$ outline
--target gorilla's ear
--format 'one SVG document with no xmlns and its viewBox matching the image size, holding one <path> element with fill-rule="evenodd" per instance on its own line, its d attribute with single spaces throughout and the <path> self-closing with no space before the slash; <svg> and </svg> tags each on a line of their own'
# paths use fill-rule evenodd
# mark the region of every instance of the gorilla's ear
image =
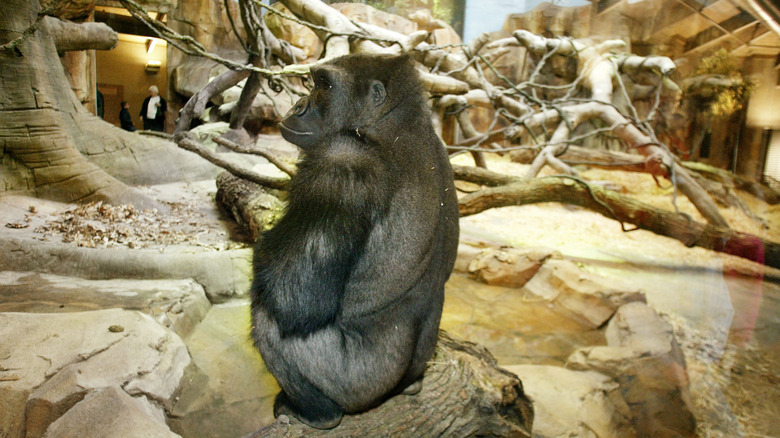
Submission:
<svg viewBox="0 0 780 438">
<path fill-rule="evenodd" d="M 370 91 L 371 99 L 372 103 L 376 106 L 383 104 L 386 99 L 386 90 L 384 86 L 380 81 L 376 80 L 372 80 L 370 86 Z"/>
</svg>

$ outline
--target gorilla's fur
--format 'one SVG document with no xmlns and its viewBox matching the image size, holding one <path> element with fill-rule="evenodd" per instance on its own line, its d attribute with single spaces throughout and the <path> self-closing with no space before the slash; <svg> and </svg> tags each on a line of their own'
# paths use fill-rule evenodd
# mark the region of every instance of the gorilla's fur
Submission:
<svg viewBox="0 0 780 438">
<path fill-rule="evenodd" d="M 458 209 L 450 164 L 433 125 L 411 57 L 351 55 L 312 68 L 311 73 L 315 85 L 309 97 L 302 98 L 279 125 L 284 137 L 304 150 L 297 175 L 292 179 L 286 213 L 276 226 L 262 235 L 255 248 L 252 296 L 253 338 L 266 364 L 282 388 L 275 405 L 275 414 L 288 413 L 317 428 L 335 427 L 344 413 L 358 412 L 374 406 L 396 393 L 418 391 L 426 363 L 434 353 L 444 297 L 444 285 L 454 264 L 458 238 Z"/>
</svg>

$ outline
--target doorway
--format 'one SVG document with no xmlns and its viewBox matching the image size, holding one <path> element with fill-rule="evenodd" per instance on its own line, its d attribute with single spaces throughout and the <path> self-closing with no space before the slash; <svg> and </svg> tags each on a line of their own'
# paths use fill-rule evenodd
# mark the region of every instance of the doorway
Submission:
<svg viewBox="0 0 780 438">
<path fill-rule="evenodd" d="M 126 9 L 101 6 L 96 8 L 95 19 L 110 26 L 120 34 L 117 46 L 111 50 L 96 51 L 96 65 L 97 87 L 104 97 L 104 120 L 120 127 L 119 115 L 121 101 L 127 101 L 130 107 L 129 111 L 137 128 L 141 129 L 138 119 L 143 101 L 149 94 L 148 90 L 150 86 L 155 85 L 164 99 L 170 100 L 167 90 L 167 41 L 151 36 L 151 31 L 131 16 Z M 159 14 L 161 19 L 165 21 L 164 14 Z"/>
</svg>

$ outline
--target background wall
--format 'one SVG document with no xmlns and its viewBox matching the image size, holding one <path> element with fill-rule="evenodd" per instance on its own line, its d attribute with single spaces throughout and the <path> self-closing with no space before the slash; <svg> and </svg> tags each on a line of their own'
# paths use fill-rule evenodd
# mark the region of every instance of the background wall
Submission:
<svg viewBox="0 0 780 438">
<path fill-rule="evenodd" d="M 142 129 L 142 124 L 138 118 L 142 102 L 148 95 L 148 87 L 155 84 L 160 91 L 161 96 L 169 100 L 167 85 L 167 61 L 166 56 L 167 44 L 162 40 L 158 40 L 151 53 L 147 53 L 147 38 L 120 34 L 117 47 L 109 51 L 96 51 L 97 76 L 98 90 L 104 94 L 105 106 L 105 119 L 119 126 L 118 119 L 118 114 L 121 108 L 118 103 L 122 100 L 128 101 L 130 105 L 130 111 L 136 128 Z M 156 60 L 161 61 L 161 68 L 155 73 L 150 73 L 145 70 L 147 60 Z M 169 122 L 171 118 L 170 112 L 167 117 Z"/>
</svg>

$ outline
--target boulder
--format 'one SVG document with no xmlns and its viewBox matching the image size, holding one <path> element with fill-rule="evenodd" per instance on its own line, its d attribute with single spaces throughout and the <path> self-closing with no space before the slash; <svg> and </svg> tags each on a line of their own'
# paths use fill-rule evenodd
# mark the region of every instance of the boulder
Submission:
<svg viewBox="0 0 780 438">
<path fill-rule="evenodd" d="M 533 278 L 525 284 L 524 289 L 527 294 L 537 299 L 542 299 L 559 306 L 571 312 L 573 318 L 590 325 L 595 328 L 600 327 L 612 317 L 618 307 L 624 303 L 636 301 L 644 302 L 645 298 L 642 292 L 628 285 L 590 273 L 579 268 L 575 263 L 568 260 L 551 259 L 546 261 Z"/>
<path fill-rule="evenodd" d="M 219 251 L 189 247 L 167 247 L 164 252 L 153 249 L 144 249 L 86 248 L 12 237 L 0 237 L 0 270 L 32 271 L 60 275 L 68 275 L 90 279 L 132 278 L 143 279 L 192 279 L 202 286 L 210 302 L 222 302 L 232 297 L 246 295 L 251 279 L 251 249 L 242 249 Z"/>
<path fill-rule="evenodd" d="M 264 85 L 262 92 L 258 93 L 254 99 L 247 117 L 247 121 L 257 123 L 263 122 L 268 123 L 276 123 L 282 120 L 284 116 L 292 107 L 296 100 L 285 91 L 275 92 Z M 246 80 L 243 80 L 237 85 L 223 92 L 221 96 L 223 102 L 218 109 L 218 115 L 223 118 L 232 112 L 237 104 L 244 87 Z"/>
<path fill-rule="evenodd" d="M 489 349 L 501 364 L 542 364 L 563 366 L 570 355 L 579 348 L 594 345 L 603 345 L 605 341 L 603 330 L 594 329 L 591 325 L 571 318 L 571 314 L 560 307 L 539 299 L 528 299 L 521 289 L 498 286 L 488 286 L 469 278 L 465 274 L 454 273 L 446 283 L 444 310 L 441 322 L 441 328 L 461 338 L 475 340 Z"/>
<path fill-rule="evenodd" d="M 269 13 L 265 15 L 265 22 L 269 29 L 277 38 L 282 39 L 303 50 L 306 57 L 304 60 L 298 60 L 299 63 L 306 63 L 314 61 L 320 57 L 324 48 L 324 45 L 317 35 L 309 28 L 301 24 L 285 19 L 278 15 Z M 279 3 L 276 3 L 274 8 L 288 15 L 294 15 L 291 11 Z"/>
<path fill-rule="evenodd" d="M 523 383 L 524 391 L 534 402 L 535 415 L 533 428 L 534 437 L 543 438 L 564 437 L 625 438 L 638 436 L 631 424 L 631 411 L 622 396 L 617 382 L 612 378 L 594 371 L 574 371 L 562 367 L 539 365 L 516 365 L 503 367 L 518 376 Z"/>
<path fill-rule="evenodd" d="M 0 312 L 18 312 L 57 313 L 115 308 L 123 308 L 127 310 L 138 310 L 150 315 L 159 323 L 173 330 L 183 338 L 188 336 L 196 325 L 204 318 L 210 306 L 202 286 L 190 279 L 180 280 L 131 280 L 127 279 L 93 280 L 30 272 L 18 272 L 2 271 L 0 275 Z"/>
<path fill-rule="evenodd" d="M 607 326 L 606 333 L 607 346 L 595 346 L 581 349 L 572 354 L 567 363 L 568 368 L 581 371 L 593 370 L 614 378 L 620 385 L 623 397 L 632 410 L 634 428 L 647 436 L 664 437 L 695 436 L 696 422 L 691 409 L 689 383 L 685 360 L 674 336 L 672 326 L 658 315 L 653 309 L 641 302 L 632 302 L 621 306 Z"/>
<path fill-rule="evenodd" d="M 132 397 L 117 386 L 111 386 L 91 392 L 49 427 L 44 437 L 49 438 L 85 437 L 98 438 L 131 437 L 142 436 L 146 438 L 172 438 L 181 436 L 172 432 L 166 424 L 164 411 L 152 404 L 145 396 Z"/>
<path fill-rule="evenodd" d="M 480 247 L 468 244 L 460 243 L 458 247 L 457 256 L 453 270 L 456 272 L 467 273 L 471 263 L 484 249 Z"/>
<path fill-rule="evenodd" d="M 171 80 L 173 90 L 182 95 L 188 98 L 194 95 L 198 92 L 209 82 L 223 72 L 227 71 L 227 67 L 209 59 L 198 57 L 188 57 L 186 61 L 171 70 Z M 222 104 L 221 100 L 216 103 Z M 218 95 L 215 99 L 219 99 Z"/>
<path fill-rule="evenodd" d="M 213 306 L 207 316 L 186 341 L 188 348 L 197 367 L 203 374 L 186 385 L 170 414 L 171 429 L 184 436 L 243 436 L 273 421 L 273 403 L 279 388 L 274 378 L 267 370 L 258 352 L 252 344 L 250 333 L 250 308 L 248 300 L 235 300 L 229 303 Z"/>
<path fill-rule="evenodd" d="M 187 348 L 179 336 L 156 322 L 150 316 L 140 312 L 117 309 L 53 314 L 29 313 L 0 313 L 0 360 L 0 428 L 0 437 L 40 437 L 52 423 L 93 390 L 119 385 L 129 395 L 144 395 L 167 409 L 171 408 L 186 372 L 192 364 Z"/>
<path fill-rule="evenodd" d="M 546 249 L 526 249 L 522 250 L 511 248 L 489 248 L 484 250 L 471 260 L 467 268 L 472 277 L 489 285 L 512 287 L 522 287 L 538 272 L 546 260 L 555 257 L 560 258 L 560 254 L 552 250 Z"/>
</svg>

